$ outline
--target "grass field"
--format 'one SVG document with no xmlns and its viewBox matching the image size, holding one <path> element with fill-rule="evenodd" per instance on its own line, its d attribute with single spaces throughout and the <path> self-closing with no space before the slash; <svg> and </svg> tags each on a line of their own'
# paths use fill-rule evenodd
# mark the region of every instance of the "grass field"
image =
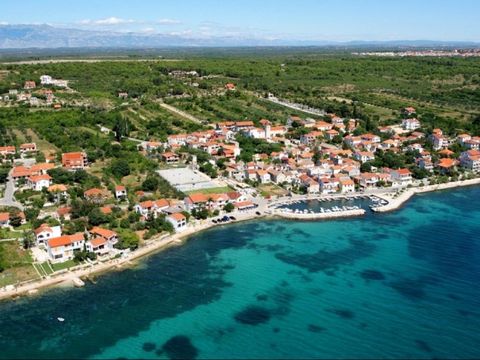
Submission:
<svg viewBox="0 0 480 360">
<path fill-rule="evenodd" d="M 63 263 L 53 264 L 51 265 L 54 271 L 58 271 L 66 269 L 73 267 L 77 265 L 74 260 L 70 260 Z"/>
<path fill-rule="evenodd" d="M 265 197 L 268 196 L 283 196 L 288 194 L 288 191 L 274 184 L 262 184 L 258 186 L 258 190 L 260 191 L 261 195 Z"/>
<path fill-rule="evenodd" d="M 220 194 L 229 192 L 233 191 L 233 189 L 227 186 L 225 187 L 211 188 L 209 189 L 197 190 L 189 192 L 186 192 L 187 195 L 196 194 L 196 193 L 213 194 Z"/>
</svg>

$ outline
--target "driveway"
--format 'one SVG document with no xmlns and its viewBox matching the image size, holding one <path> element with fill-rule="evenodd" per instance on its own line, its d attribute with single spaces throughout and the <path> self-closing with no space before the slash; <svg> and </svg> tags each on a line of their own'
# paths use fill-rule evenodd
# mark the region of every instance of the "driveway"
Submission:
<svg viewBox="0 0 480 360">
<path fill-rule="evenodd" d="M 23 205 L 15 201 L 14 196 L 15 188 L 13 179 L 11 173 L 10 173 L 8 178 L 7 181 L 5 190 L 3 198 L 0 198 L 0 206 L 14 207 L 18 208 L 23 211 L 24 209 Z"/>
</svg>

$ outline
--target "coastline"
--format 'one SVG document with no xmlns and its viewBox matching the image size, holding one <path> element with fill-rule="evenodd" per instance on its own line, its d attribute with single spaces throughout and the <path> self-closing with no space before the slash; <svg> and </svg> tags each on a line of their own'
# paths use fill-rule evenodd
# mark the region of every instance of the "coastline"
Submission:
<svg viewBox="0 0 480 360">
<path fill-rule="evenodd" d="M 125 258 L 114 259 L 85 268 L 73 270 L 68 270 L 40 280 L 35 280 L 16 286 L 6 287 L 0 290 L 0 301 L 8 299 L 14 299 L 21 296 L 37 294 L 40 290 L 56 286 L 73 285 L 78 279 L 87 278 L 92 275 L 104 273 L 115 269 L 120 270 L 132 266 L 134 262 L 146 256 L 160 252 L 174 246 L 178 246 L 186 242 L 188 238 L 197 233 L 219 226 L 210 220 L 203 220 L 181 232 L 170 235 L 163 235 L 151 240 L 144 246 L 132 252 Z M 375 194 L 380 198 L 388 201 L 387 205 L 371 209 L 377 213 L 383 213 L 397 210 L 401 207 L 416 194 L 438 191 L 476 185 L 480 185 L 480 178 L 407 189 L 397 197 L 393 197 L 389 194 Z M 318 220 L 361 216 L 365 214 L 364 209 L 328 214 L 296 214 L 282 213 L 265 209 L 264 214 L 259 216 L 253 211 L 242 213 L 235 213 L 236 220 L 228 224 L 232 224 L 256 219 L 275 218 L 281 218 L 293 220 Z"/>
<path fill-rule="evenodd" d="M 412 188 L 407 189 L 397 197 L 392 197 L 385 195 L 376 195 L 383 199 L 388 201 L 388 204 L 383 206 L 372 209 L 375 212 L 379 213 L 383 213 L 387 212 L 394 211 L 400 208 L 409 200 L 415 195 L 425 193 L 444 190 L 476 185 L 480 185 L 480 178 L 474 178 L 476 179 L 465 180 L 434 185 L 429 185 L 420 187 Z"/>
</svg>

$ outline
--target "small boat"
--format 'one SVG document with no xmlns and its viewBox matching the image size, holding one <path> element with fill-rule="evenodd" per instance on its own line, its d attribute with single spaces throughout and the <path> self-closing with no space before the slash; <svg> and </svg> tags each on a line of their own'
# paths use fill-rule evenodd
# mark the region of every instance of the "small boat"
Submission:
<svg viewBox="0 0 480 360">
<path fill-rule="evenodd" d="M 60 317 L 59 317 L 56 319 L 60 322 L 64 322 L 66 320 L 64 318 Z"/>
</svg>

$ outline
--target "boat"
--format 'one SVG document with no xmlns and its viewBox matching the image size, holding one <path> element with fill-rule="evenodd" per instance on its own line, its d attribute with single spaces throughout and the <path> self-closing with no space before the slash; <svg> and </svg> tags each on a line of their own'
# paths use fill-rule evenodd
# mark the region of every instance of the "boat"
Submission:
<svg viewBox="0 0 480 360">
<path fill-rule="evenodd" d="M 56 319 L 60 322 L 64 322 L 66 320 L 64 318 L 60 317 L 59 317 Z"/>
</svg>

